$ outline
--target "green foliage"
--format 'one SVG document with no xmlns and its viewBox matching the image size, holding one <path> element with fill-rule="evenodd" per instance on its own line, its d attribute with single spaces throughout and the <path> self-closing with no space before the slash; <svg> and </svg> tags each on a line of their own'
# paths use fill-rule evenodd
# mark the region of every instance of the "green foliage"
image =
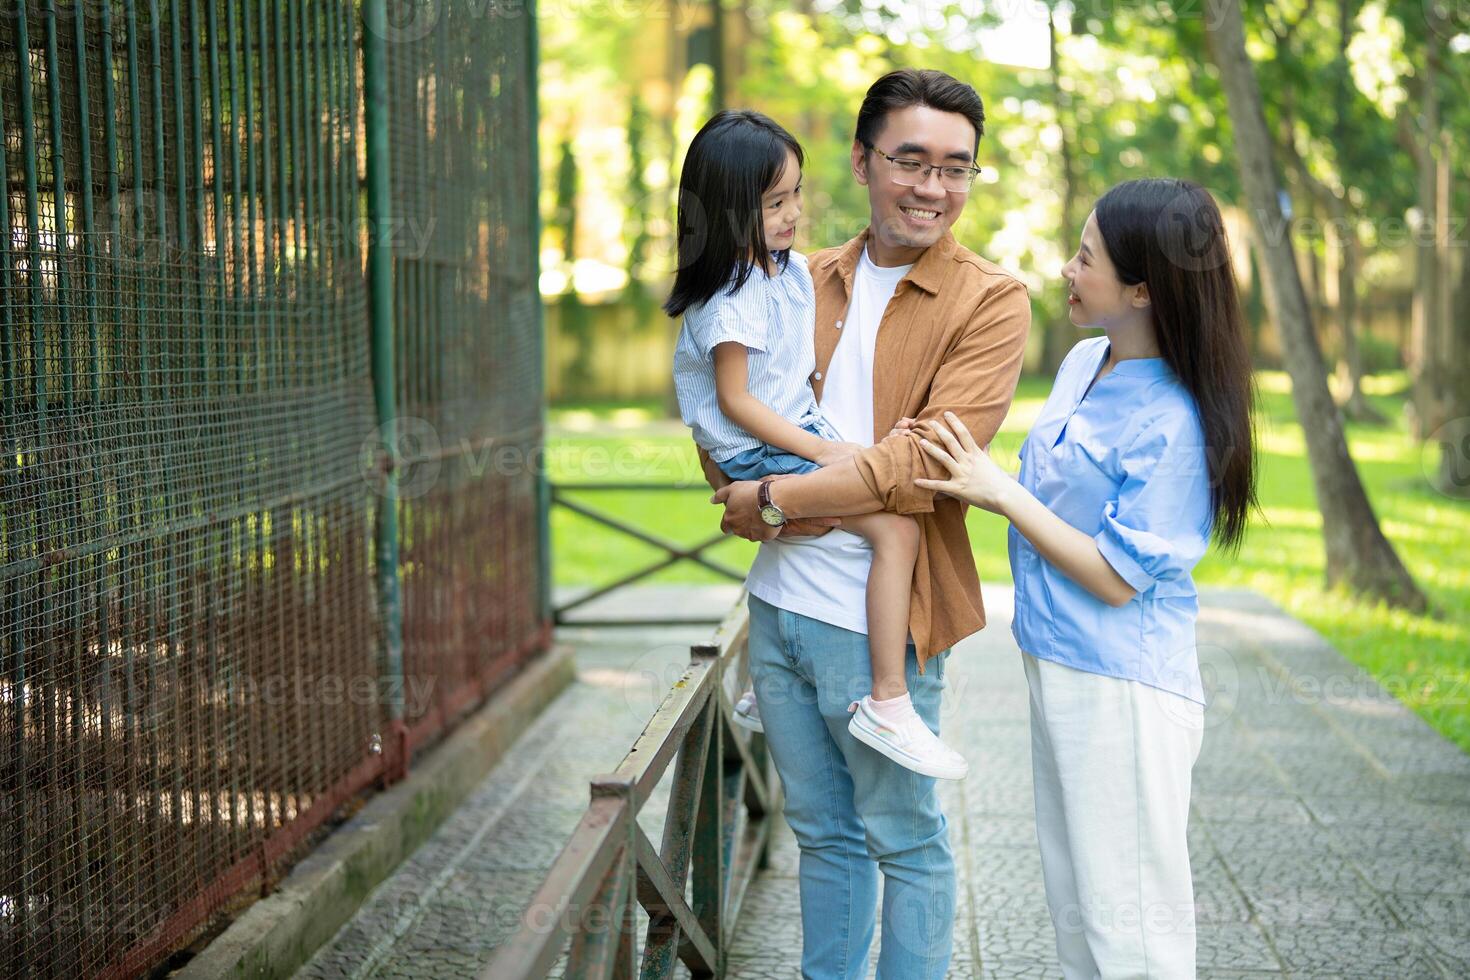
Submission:
<svg viewBox="0 0 1470 980">
<path fill-rule="evenodd" d="M 1396 343 L 1371 334 L 1365 334 L 1359 336 L 1359 348 L 1365 374 L 1379 374 L 1400 370 L 1404 367 L 1402 352 Z"/>
<path fill-rule="evenodd" d="M 955 230 L 962 243 L 1023 275 L 1047 314 L 1061 307 L 1059 274 L 1093 201 L 1112 184 L 1131 177 L 1168 174 L 1198 180 L 1227 206 L 1242 201 L 1223 94 L 1205 49 L 1205 3 L 1152 0 L 1100 8 L 1045 2 L 1011 10 L 955 3 L 915 5 L 888 0 L 822 0 L 802 7 L 769 0 L 745 0 L 724 6 L 726 34 L 738 38 L 739 57 L 726 59 L 730 105 L 757 107 L 786 125 L 807 148 L 807 210 L 797 244 L 805 251 L 840 243 L 860 231 L 867 219 L 866 193 L 849 174 L 852 130 L 861 97 L 872 80 L 896 66 L 939 67 L 975 86 L 986 102 L 988 119 L 979 162 L 986 170 Z M 1344 201 L 1375 269 L 1398 264 L 1404 218 L 1415 203 L 1416 169 L 1407 145 L 1421 139 L 1415 119 L 1429 43 L 1437 44 L 1442 112 L 1448 132 L 1470 131 L 1470 66 L 1465 44 L 1450 41 L 1455 25 L 1431 20 L 1431 11 L 1455 7 L 1416 0 L 1273 0 L 1245 6 L 1247 37 L 1273 135 L 1300 155 L 1304 169 Z M 668 276 L 673 192 L 684 142 L 707 114 L 700 64 L 683 77 L 667 76 L 667 43 L 686 48 L 708 11 L 676 5 L 645 22 L 614 7 L 591 6 L 547 25 L 543 40 L 543 143 L 554 148 L 575 135 L 584 199 L 626 201 L 621 223 L 584 211 L 587 252 L 644 279 Z M 1055 66 L 1030 69 L 1003 64 L 981 45 L 985 28 L 1025 21 L 1043 31 L 1047 9 L 1058 9 Z M 1286 173 L 1298 217 L 1329 218 L 1298 178 Z M 1075 196 L 1070 217 L 1063 221 L 1062 145 L 1070 149 Z M 589 146 L 614 135 L 605 119 L 626 120 L 626 145 Z M 1295 229 L 1299 246 L 1321 251 L 1321 226 Z M 1460 179 L 1453 214 L 1465 214 L 1470 181 Z M 566 159 L 544 161 L 550 172 Z"/>
</svg>

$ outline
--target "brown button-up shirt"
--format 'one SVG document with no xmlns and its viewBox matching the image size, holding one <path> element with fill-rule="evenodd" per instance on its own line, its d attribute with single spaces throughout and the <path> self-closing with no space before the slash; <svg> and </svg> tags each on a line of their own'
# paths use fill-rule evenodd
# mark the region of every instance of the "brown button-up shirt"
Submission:
<svg viewBox="0 0 1470 980">
<path fill-rule="evenodd" d="M 860 474 L 888 511 L 915 517 L 922 533 L 915 573 L 909 623 L 921 670 L 928 658 L 981 629 L 986 623 L 977 573 L 965 523 L 966 504 L 913 485 L 916 478 L 947 479 L 947 471 L 920 449 L 918 432 L 886 436 L 900 417 L 931 419 L 954 411 L 982 447 L 988 445 L 1007 413 L 1018 381 L 1031 320 L 1028 291 L 1016 277 L 965 248 L 949 233 L 922 254 L 898 285 L 880 321 L 873 360 L 874 445 L 855 458 Z M 814 287 L 816 371 L 812 383 L 818 400 L 849 304 L 855 268 L 868 236 L 867 230 L 844 245 L 812 253 L 808 263 Z"/>
</svg>

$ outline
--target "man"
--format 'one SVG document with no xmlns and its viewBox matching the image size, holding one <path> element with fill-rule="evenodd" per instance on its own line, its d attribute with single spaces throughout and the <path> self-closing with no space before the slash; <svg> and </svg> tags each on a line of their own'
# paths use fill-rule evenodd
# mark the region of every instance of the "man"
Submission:
<svg viewBox="0 0 1470 980">
<path fill-rule="evenodd" d="M 859 113 L 851 158 L 853 176 L 869 190 L 869 228 L 845 245 L 817 252 L 808 259 L 815 292 L 816 370 L 811 378 L 824 415 L 844 440 L 870 447 L 850 460 L 804 475 L 730 484 L 707 460 L 706 473 L 725 507 L 722 528 L 763 544 L 749 574 L 751 669 L 764 730 L 786 793 L 785 813 L 801 848 L 800 887 L 804 934 L 802 975 L 817 980 L 866 976 L 880 868 L 885 880 L 879 978 L 943 978 L 952 949 L 955 867 L 933 779 L 900 767 L 848 734 L 848 705 L 871 684 L 864 599 L 871 549 L 858 536 L 824 526 L 821 519 L 885 509 L 917 519 L 922 538 L 914 578 L 906 677 L 914 708 L 936 735 L 945 660 L 952 644 L 984 626 L 984 613 L 961 503 L 913 486 L 915 478 L 947 476 L 920 448 L 921 430 L 891 431 L 901 418 L 931 419 L 953 411 L 983 445 L 991 440 L 1013 398 L 1030 324 L 1029 298 L 1018 279 L 959 245 L 949 230 L 966 205 L 984 120 L 982 101 L 971 87 L 939 71 L 905 69 L 883 76 L 869 89 Z"/>
</svg>

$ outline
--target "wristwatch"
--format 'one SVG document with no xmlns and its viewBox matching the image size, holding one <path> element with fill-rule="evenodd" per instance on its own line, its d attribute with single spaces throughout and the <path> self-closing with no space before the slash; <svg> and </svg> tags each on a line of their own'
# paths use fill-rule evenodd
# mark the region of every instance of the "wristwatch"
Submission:
<svg viewBox="0 0 1470 980">
<path fill-rule="evenodd" d="M 772 502 L 770 494 L 770 486 L 773 481 L 767 480 L 760 483 L 757 498 L 761 518 L 767 525 L 779 527 L 785 524 L 787 519 L 782 510 Z"/>
</svg>

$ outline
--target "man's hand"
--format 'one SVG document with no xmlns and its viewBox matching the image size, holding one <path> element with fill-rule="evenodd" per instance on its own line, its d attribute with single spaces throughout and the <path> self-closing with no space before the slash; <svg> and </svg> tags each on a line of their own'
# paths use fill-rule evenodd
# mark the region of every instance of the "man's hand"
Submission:
<svg viewBox="0 0 1470 980">
<path fill-rule="evenodd" d="M 721 531 L 752 541 L 764 541 L 776 537 L 780 528 L 766 524 L 760 517 L 757 497 L 759 481 L 735 481 L 718 489 L 711 499 L 712 503 L 723 504 L 725 509 L 721 522 Z"/>
<path fill-rule="evenodd" d="M 898 420 L 888 434 L 887 437 L 904 433 L 913 429 L 917 421 L 914 417 L 903 417 Z"/>
<path fill-rule="evenodd" d="M 824 534 L 841 521 L 837 518 L 790 519 L 780 527 L 769 526 L 760 518 L 757 497 L 759 481 L 736 481 L 722 487 L 712 496 L 711 503 L 724 505 L 725 509 L 721 522 L 721 530 L 752 541 L 763 541 L 775 538 L 779 534 L 788 536 Z M 768 481 L 788 478 L 794 474 L 782 474 L 764 478 Z"/>
</svg>

